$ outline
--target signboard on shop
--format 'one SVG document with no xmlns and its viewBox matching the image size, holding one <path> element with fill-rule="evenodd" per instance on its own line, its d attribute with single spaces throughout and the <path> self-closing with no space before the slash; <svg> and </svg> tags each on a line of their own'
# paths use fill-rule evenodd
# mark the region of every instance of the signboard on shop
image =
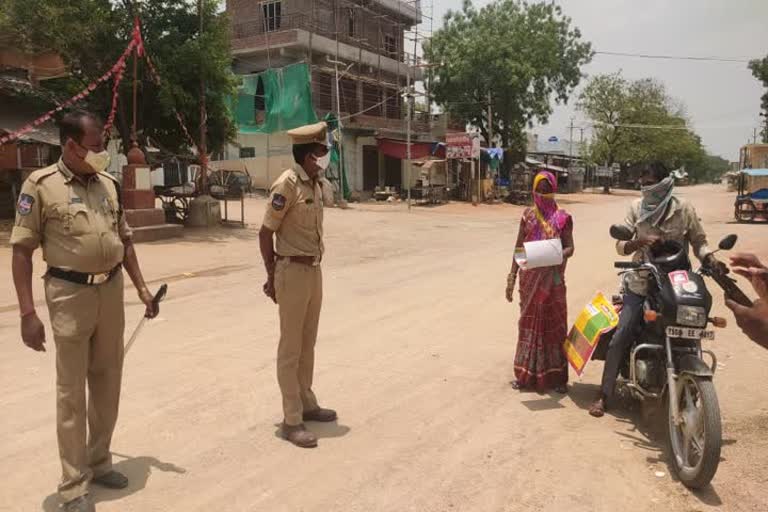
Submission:
<svg viewBox="0 0 768 512">
<path fill-rule="evenodd" d="M 472 158 L 480 158 L 481 154 L 481 143 L 479 137 L 476 136 L 472 138 Z"/>
<path fill-rule="evenodd" d="M 469 134 L 465 133 L 446 133 L 446 159 L 454 159 L 471 158 L 473 150 L 473 141 Z"/>
</svg>

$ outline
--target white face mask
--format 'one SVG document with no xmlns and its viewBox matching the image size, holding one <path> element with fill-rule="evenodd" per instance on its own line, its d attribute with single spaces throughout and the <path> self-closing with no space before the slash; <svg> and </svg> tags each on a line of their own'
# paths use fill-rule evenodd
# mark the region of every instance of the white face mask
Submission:
<svg viewBox="0 0 768 512">
<path fill-rule="evenodd" d="M 110 162 L 110 156 L 108 152 L 104 151 L 97 153 L 89 150 L 84 160 L 93 170 L 94 174 L 106 171 L 109 166 Z"/>
<path fill-rule="evenodd" d="M 321 170 L 324 171 L 329 167 L 330 163 L 330 151 L 323 156 L 319 157 L 316 157 L 316 163 Z"/>
</svg>

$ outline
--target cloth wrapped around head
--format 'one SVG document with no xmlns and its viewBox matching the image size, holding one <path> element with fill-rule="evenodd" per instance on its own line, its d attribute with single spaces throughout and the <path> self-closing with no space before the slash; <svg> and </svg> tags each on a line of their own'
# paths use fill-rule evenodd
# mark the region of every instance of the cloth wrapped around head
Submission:
<svg viewBox="0 0 768 512">
<path fill-rule="evenodd" d="M 533 183 L 534 212 L 539 222 L 534 236 L 538 240 L 553 238 L 564 228 L 568 220 L 568 214 L 559 209 L 558 205 L 555 199 L 555 195 L 557 191 L 557 179 L 550 171 L 540 171 L 535 177 Z M 550 187 L 542 186 L 543 183 L 548 183 Z M 550 189 L 543 192 L 542 189 Z"/>
<path fill-rule="evenodd" d="M 673 196 L 674 186 L 674 181 L 672 177 L 668 177 L 655 184 L 641 188 L 642 192 L 641 213 L 638 222 L 646 221 L 655 226 L 657 226 L 662 219 L 666 211 L 668 205 Z"/>
</svg>

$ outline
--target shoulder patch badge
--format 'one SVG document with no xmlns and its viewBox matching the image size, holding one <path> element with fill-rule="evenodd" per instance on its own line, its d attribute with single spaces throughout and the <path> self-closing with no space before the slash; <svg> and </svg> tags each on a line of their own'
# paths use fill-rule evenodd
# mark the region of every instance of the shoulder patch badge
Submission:
<svg viewBox="0 0 768 512">
<path fill-rule="evenodd" d="M 19 215 L 25 216 L 31 213 L 32 208 L 34 204 L 35 199 L 30 195 L 22 193 L 18 199 L 17 208 Z"/>
<path fill-rule="evenodd" d="M 274 193 L 272 199 L 272 208 L 277 211 L 281 211 L 285 207 L 286 203 L 286 197 L 280 194 Z"/>
</svg>

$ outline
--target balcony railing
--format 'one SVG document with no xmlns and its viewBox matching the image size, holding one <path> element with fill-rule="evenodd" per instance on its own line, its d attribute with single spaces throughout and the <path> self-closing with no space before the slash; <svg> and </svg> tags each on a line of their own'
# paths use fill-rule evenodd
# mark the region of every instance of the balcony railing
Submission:
<svg viewBox="0 0 768 512">
<path fill-rule="evenodd" d="M 292 30 L 301 29 L 336 40 L 338 34 L 338 41 L 352 46 L 359 47 L 377 54 L 381 54 L 395 60 L 406 62 L 406 55 L 401 48 L 393 48 L 391 44 L 387 44 L 383 41 L 371 41 L 349 33 L 343 30 L 337 31 L 333 23 L 318 19 L 313 20 L 310 15 L 302 13 L 289 13 L 266 17 L 262 16 L 243 20 L 237 19 L 232 19 L 232 31 L 233 39 L 241 39 Z"/>
</svg>

